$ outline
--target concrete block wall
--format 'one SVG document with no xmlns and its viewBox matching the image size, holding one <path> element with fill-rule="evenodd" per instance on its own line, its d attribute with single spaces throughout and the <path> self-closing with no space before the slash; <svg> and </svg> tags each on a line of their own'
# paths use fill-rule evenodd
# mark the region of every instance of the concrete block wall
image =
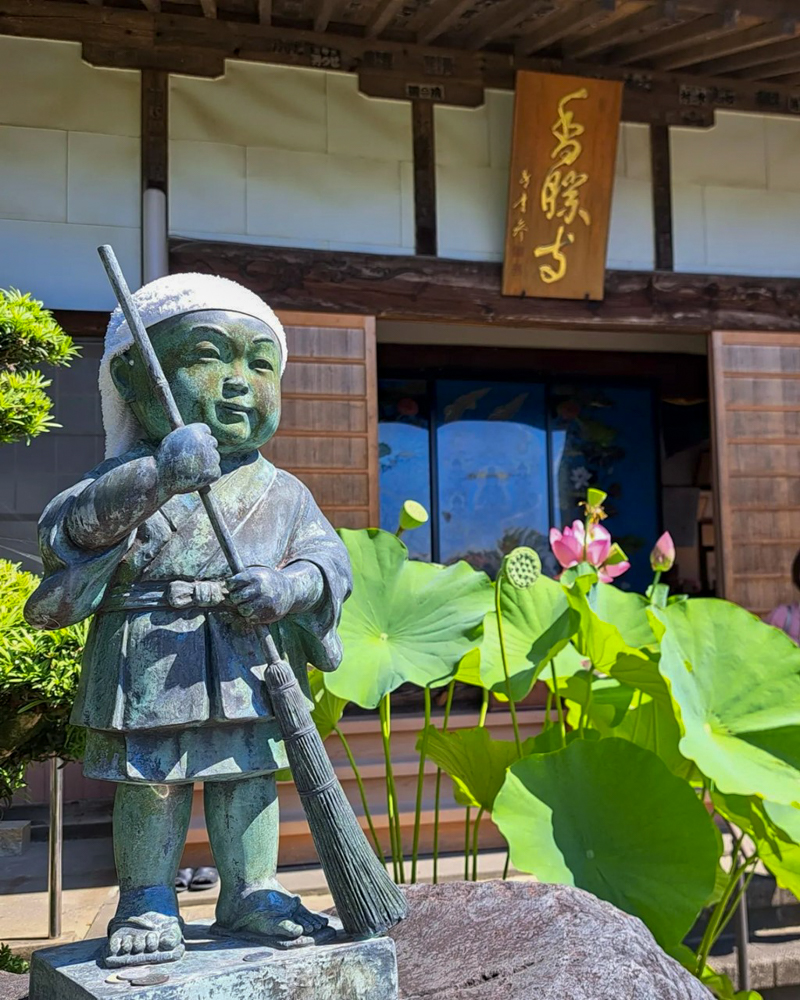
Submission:
<svg viewBox="0 0 800 1000">
<path fill-rule="evenodd" d="M 800 276 L 800 119 L 789 117 L 748 115 L 718 112 L 715 127 L 709 130 L 673 129 L 671 133 L 675 251 L 675 270 L 749 275 Z"/>
<path fill-rule="evenodd" d="M 189 237 L 382 253 L 414 253 L 411 120 L 409 103 L 369 99 L 358 92 L 355 76 L 229 61 L 225 78 L 215 81 L 172 76 L 170 102 L 170 232 Z"/>
<path fill-rule="evenodd" d="M 80 309 L 111 309 L 114 299 L 96 255 L 96 245 L 112 242 L 131 284 L 140 280 L 140 197 L 139 182 L 140 89 L 138 72 L 94 68 L 82 61 L 80 44 L 0 37 L 0 287 L 14 286 L 33 293 L 51 308 Z"/>
</svg>

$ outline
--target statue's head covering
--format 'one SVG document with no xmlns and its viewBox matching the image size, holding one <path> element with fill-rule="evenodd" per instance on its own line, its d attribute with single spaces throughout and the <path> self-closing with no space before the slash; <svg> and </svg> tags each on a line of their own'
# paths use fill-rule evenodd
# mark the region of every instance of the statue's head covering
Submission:
<svg viewBox="0 0 800 1000">
<path fill-rule="evenodd" d="M 189 312 L 205 310 L 220 310 L 246 314 L 264 322 L 274 334 L 281 356 L 281 376 L 285 368 L 287 357 L 286 339 L 282 325 L 271 308 L 257 295 L 238 283 L 218 276 L 195 273 L 177 273 L 160 278 L 141 287 L 133 296 L 144 326 L 148 328 L 164 320 Z M 133 336 L 119 306 L 112 313 L 107 329 L 103 356 L 100 364 L 99 381 L 103 421 L 106 438 L 106 458 L 118 456 L 132 447 L 140 436 L 141 430 L 129 406 L 120 396 L 111 376 L 111 360 L 133 345 Z"/>
</svg>

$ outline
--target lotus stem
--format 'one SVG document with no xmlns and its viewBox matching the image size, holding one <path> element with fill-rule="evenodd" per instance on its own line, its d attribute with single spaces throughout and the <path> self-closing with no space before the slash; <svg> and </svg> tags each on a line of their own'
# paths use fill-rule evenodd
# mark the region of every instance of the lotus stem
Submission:
<svg viewBox="0 0 800 1000">
<path fill-rule="evenodd" d="M 563 749 L 566 744 L 566 735 L 563 705 L 559 692 L 554 658 L 551 658 L 550 663 L 551 674 L 556 703 L 560 735 L 561 748 Z"/>
<path fill-rule="evenodd" d="M 552 693 L 548 688 L 545 710 L 545 720 L 543 728 L 543 731 L 546 731 L 553 725 L 551 717 L 553 697 Z"/>
<path fill-rule="evenodd" d="M 728 881 L 721 897 L 713 910 L 706 927 L 697 954 L 697 965 L 696 976 L 700 978 L 706 966 L 709 953 L 721 930 L 720 926 L 723 914 L 736 889 L 740 877 L 745 866 L 737 867 L 737 860 L 744 836 L 743 834 L 735 841 L 731 855 L 731 869 Z"/>
<path fill-rule="evenodd" d="M 471 808 L 466 806 L 465 821 L 465 835 L 464 858 L 464 880 L 468 882 L 469 878 L 470 839 L 470 830 Z"/>
<path fill-rule="evenodd" d="M 490 694 L 488 690 L 484 688 L 482 691 L 482 701 L 479 718 L 478 726 L 482 729 L 485 725 L 489 704 L 489 698 Z"/>
<path fill-rule="evenodd" d="M 392 848 L 393 866 L 395 874 L 395 880 L 402 884 L 405 880 L 402 845 L 400 834 L 397 796 L 391 760 L 391 716 L 390 697 L 387 693 L 380 701 L 380 715 L 385 762 L 387 804 L 387 808 Z"/>
<path fill-rule="evenodd" d="M 510 866 L 510 848 L 511 847 L 507 848 L 503 871 L 502 877 L 504 881 L 508 878 L 508 874 Z"/>
<path fill-rule="evenodd" d="M 365 816 L 376 851 L 377 855 L 385 865 L 385 857 L 374 824 L 369 807 L 364 785 L 361 775 L 348 741 L 339 726 L 335 724 L 334 730 L 341 743 L 346 754 L 357 783 Z"/>
<path fill-rule="evenodd" d="M 437 768 L 436 779 L 434 815 L 433 850 L 433 869 L 432 878 L 433 884 L 438 884 L 439 829 L 440 815 L 440 801 L 442 774 L 441 768 Z M 447 732 L 456 682 L 454 678 L 448 686 L 442 731 Z"/>
<path fill-rule="evenodd" d="M 477 813 L 473 831 L 472 854 L 472 881 L 477 881 L 478 863 L 478 846 L 480 826 L 481 820 L 485 811 L 482 806 Z"/>
<path fill-rule="evenodd" d="M 416 884 L 421 822 L 421 814 L 424 780 L 424 775 L 429 729 L 431 722 L 431 690 L 427 686 L 424 690 L 425 718 L 423 736 L 420 755 L 415 808 L 415 815 L 412 854 L 411 876 L 410 880 L 411 884 Z"/>
<path fill-rule="evenodd" d="M 498 634 L 507 695 L 518 756 L 522 758 L 522 750 L 515 704 L 513 697 L 502 624 L 502 616 L 500 602 L 500 585 L 502 577 L 498 576 L 495 586 L 495 605 L 498 627 Z"/>
</svg>

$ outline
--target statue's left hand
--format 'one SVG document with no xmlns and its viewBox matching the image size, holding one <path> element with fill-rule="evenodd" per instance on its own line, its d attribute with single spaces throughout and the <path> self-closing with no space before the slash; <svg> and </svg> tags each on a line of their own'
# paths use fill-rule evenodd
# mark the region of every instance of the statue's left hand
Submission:
<svg viewBox="0 0 800 1000">
<path fill-rule="evenodd" d="M 249 567 L 242 572 L 230 578 L 227 582 L 230 601 L 236 605 L 240 614 L 246 617 L 253 617 L 266 624 L 275 622 L 285 617 L 292 609 L 296 599 L 295 589 L 291 577 L 281 571 L 265 567 Z"/>
</svg>

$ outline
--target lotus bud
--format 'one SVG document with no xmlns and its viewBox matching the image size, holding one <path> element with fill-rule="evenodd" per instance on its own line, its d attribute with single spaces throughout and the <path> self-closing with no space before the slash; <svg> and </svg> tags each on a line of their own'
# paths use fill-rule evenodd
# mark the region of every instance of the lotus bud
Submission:
<svg viewBox="0 0 800 1000">
<path fill-rule="evenodd" d="M 541 559 L 536 551 L 528 547 L 518 547 L 504 557 L 502 571 L 513 586 L 517 589 L 526 589 L 534 585 L 541 574 Z"/>
<path fill-rule="evenodd" d="M 650 554 L 650 564 L 654 572 L 665 572 L 673 567 L 675 560 L 675 546 L 672 538 L 669 532 L 664 532 L 657 541 Z"/>
</svg>

